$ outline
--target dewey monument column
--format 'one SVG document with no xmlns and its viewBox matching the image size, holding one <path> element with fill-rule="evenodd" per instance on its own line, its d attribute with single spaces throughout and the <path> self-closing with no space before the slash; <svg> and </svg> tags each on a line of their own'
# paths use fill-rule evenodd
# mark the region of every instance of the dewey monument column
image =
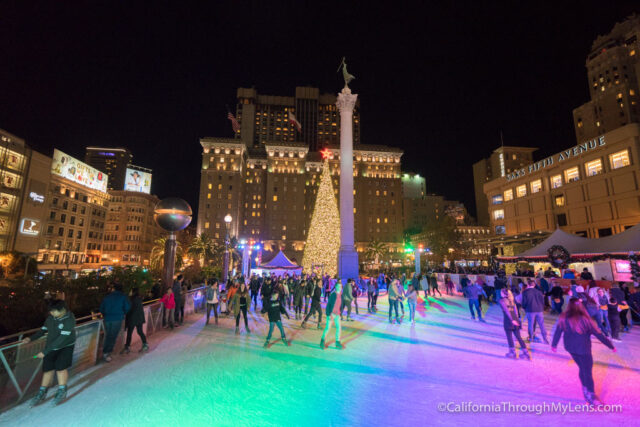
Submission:
<svg viewBox="0 0 640 427">
<path fill-rule="evenodd" d="M 340 212 L 341 244 L 338 256 L 338 277 L 342 279 L 344 284 L 348 278 L 357 279 L 359 270 L 358 256 L 354 244 L 354 210 L 353 159 L 353 110 L 358 95 L 351 93 L 348 83 L 355 78 L 347 72 L 346 64 L 344 57 L 341 64 L 345 85 L 337 99 L 336 105 L 340 112 L 340 193 Z"/>
</svg>

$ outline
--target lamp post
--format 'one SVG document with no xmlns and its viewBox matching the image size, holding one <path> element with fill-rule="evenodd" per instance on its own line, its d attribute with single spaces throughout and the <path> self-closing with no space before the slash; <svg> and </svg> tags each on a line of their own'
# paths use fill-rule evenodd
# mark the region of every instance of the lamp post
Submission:
<svg viewBox="0 0 640 427">
<path fill-rule="evenodd" d="M 229 262 L 230 253 L 229 255 L 229 244 L 230 242 L 229 229 L 232 218 L 230 214 L 227 214 L 224 218 L 225 226 L 226 230 L 225 243 L 225 250 L 223 264 L 223 282 L 225 286 L 228 278 Z"/>
<path fill-rule="evenodd" d="M 190 224 L 192 215 L 192 209 L 186 201 L 178 198 L 168 198 L 161 201 L 155 206 L 154 213 L 154 219 L 158 225 L 169 233 L 165 243 L 164 258 L 163 280 L 165 289 L 172 286 L 175 267 L 175 260 L 177 243 L 175 233 L 185 228 Z"/>
</svg>

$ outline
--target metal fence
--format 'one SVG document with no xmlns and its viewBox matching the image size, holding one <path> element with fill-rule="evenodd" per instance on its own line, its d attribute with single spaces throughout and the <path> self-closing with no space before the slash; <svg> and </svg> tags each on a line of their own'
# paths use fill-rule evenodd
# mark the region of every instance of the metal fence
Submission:
<svg viewBox="0 0 640 427">
<path fill-rule="evenodd" d="M 21 343 L 23 338 L 34 333 L 40 329 L 34 329 L 0 338 L 0 342 L 9 342 L 0 346 L 0 412 L 21 402 L 38 389 L 42 372 L 42 359 L 33 358 L 45 348 L 46 337 L 26 344 Z M 73 363 L 70 374 L 79 372 L 96 365 L 102 356 L 101 352 L 104 333 L 103 322 L 99 314 L 76 319 L 76 343 L 74 348 Z M 150 336 L 156 333 L 163 327 L 165 309 L 159 300 L 155 300 L 144 303 L 145 321 L 143 328 L 145 335 Z M 185 301 L 185 316 L 203 311 L 206 304 L 203 287 L 188 291 Z M 119 352 L 124 346 L 126 334 L 123 321 L 123 328 L 120 332 L 113 352 Z M 132 338 L 132 346 L 140 343 L 140 337 L 135 333 Z"/>
</svg>

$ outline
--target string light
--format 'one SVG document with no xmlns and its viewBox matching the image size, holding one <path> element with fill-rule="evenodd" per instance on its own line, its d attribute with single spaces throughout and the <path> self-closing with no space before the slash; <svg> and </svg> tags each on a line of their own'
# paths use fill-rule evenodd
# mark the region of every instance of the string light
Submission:
<svg viewBox="0 0 640 427">
<path fill-rule="evenodd" d="M 330 170 L 327 157 L 325 157 L 321 179 L 310 225 L 308 237 L 305 246 L 302 263 L 303 269 L 311 274 L 313 266 L 318 266 L 327 274 L 333 277 L 337 274 L 337 262 L 340 245 L 340 223 L 339 212 L 331 178 Z"/>
</svg>

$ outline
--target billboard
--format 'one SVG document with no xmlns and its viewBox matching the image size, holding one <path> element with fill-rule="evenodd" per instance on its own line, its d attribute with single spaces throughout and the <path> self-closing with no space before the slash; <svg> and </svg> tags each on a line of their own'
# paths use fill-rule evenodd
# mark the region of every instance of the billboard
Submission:
<svg viewBox="0 0 640 427">
<path fill-rule="evenodd" d="M 37 236 L 40 231 L 40 221 L 35 219 L 23 218 L 21 221 L 19 231 L 20 229 L 20 233 L 32 236 Z"/>
<path fill-rule="evenodd" d="M 52 173 L 92 189 L 104 192 L 107 192 L 107 182 L 108 178 L 106 174 L 54 148 L 52 167 Z"/>
<path fill-rule="evenodd" d="M 127 191 L 141 192 L 143 193 L 150 194 L 150 190 L 152 175 L 151 173 L 129 168 L 127 168 L 126 173 L 124 190 Z"/>
</svg>

